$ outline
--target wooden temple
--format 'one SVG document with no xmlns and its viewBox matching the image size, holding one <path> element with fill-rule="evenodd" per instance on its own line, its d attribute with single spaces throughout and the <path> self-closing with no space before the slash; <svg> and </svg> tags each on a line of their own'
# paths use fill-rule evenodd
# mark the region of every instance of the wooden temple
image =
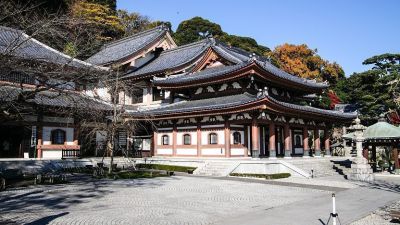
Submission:
<svg viewBox="0 0 400 225">
<path fill-rule="evenodd" d="M 144 82 L 148 88 L 143 91 L 142 102 L 125 112 L 125 120 L 152 121 L 154 125 L 152 155 L 156 156 L 215 157 L 264 157 L 321 156 L 321 149 L 325 155 L 330 155 L 330 132 L 332 125 L 349 122 L 357 116 L 355 114 L 317 108 L 312 106 L 317 100 L 315 96 L 321 94 L 329 87 L 327 83 L 322 83 L 297 77 L 287 73 L 274 66 L 267 59 L 227 45 L 212 38 L 163 51 L 150 61 L 126 74 L 123 78 L 133 83 Z M 310 102 L 310 95 L 314 97 Z"/>
</svg>

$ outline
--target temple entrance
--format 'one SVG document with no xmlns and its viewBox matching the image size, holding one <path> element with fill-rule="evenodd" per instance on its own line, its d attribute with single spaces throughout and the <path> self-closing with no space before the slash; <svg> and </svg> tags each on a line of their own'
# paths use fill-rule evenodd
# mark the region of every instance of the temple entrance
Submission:
<svg viewBox="0 0 400 225">
<path fill-rule="evenodd" d="M 270 137 L 269 131 L 269 127 L 267 126 L 260 126 L 260 144 L 261 142 L 260 149 L 260 157 L 268 157 L 270 156 L 269 149 L 269 135 Z"/>
<path fill-rule="evenodd" d="M 276 146 L 277 156 L 281 156 L 283 157 L 285 153 L 284 144 L 284 131 L 283 127 L 277 125 L 275 133 L 276 139 Z"/>
<path fill-rule="evenodd" d="M 304 151 L 303 138 L 303 131 L 299 129 L 296 129 L 292 131 L 292 142 L 293 144 L 292 155 L 296 155 L 303 156 Z"/>
<path fill-rule="evenodd" d="M 26 127 L 22 126 L 0 126 L 0 158 L 24 158 L 24 153 L 29 154 L 30 146 L 30 140 L 31 130 Z"/>
</svg>

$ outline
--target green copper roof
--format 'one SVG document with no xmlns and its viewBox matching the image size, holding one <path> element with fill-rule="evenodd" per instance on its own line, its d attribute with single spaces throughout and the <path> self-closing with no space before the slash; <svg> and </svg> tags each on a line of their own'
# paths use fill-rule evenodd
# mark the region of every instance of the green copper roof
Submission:
<svg viewBox="0 0 400 225">
<path fill-rule="evenodd" d="M 342 138 L 347 139 L 353 139 L 355 137 L 355 133 L 353 132 L 345 134 L 342 136 Z"/>
<path fill-rule="evenodd" d="M 378 122 L 375 124 L 370 126 L 364 131 L 364 135 L 363 135 L 365 139 L 400 139 L 400 128 L 397 127 L 386 122 Z"/>
</svg>

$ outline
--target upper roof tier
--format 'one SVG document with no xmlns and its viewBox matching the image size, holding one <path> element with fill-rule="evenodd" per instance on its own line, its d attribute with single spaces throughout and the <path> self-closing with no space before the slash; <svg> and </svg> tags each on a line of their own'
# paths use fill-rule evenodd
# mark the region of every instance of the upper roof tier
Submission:
<svg viewBox="0 0 400 225">
<path fill-rule="evenodd" d="M 107 65 L 124 60 L 134 55 L 139 53 L 147 48 L 157 41 L 164 37 L 168 33 L 168 28 L 162 25 L 155 28 L 141 32 L 119 40 L 104 45 L 100 51 L 89 58 L 85 61 L 98 65 Z"/>
<path fill-rule="evenodd" d="M 29 60 L 36 60 L 55 64 L 64 65 L 76 68 L 82 69 L 87 68 L 101 70 L 109 70 L 106 68 L 93 65 L 93 64 L 82 61 L 69 56 L 42 43 L 21 31 L 8 27 L 0 26 L 0 55 L 7 55 Z"/>
<path fill-rule="evenodd" d="M 201 58 L 201 57 L 210 46 L 211 42 L 207 39 L 204 40 L 164 51 L 156 58 L 152 61 L 136 70 L 125 75 L 124 78 L 139 79 L 156 75 L 168 73 L 168 71 L 181 70 L 188 66 L 190 66 L 195 62 Z"/>
<path fill-rule="evenodd" d="M 313 91 L 324 89 L 330 86 L 326 83 L 322 83 L 311 80 L 298 77 L 290 74 L 272 65 L 267 58 L 254 55 L 241 49 L 229 46 L 212 38 L 208 38 L 201 41 L 182 46 L 162 52 L 158 57 L 139 68 L 125 75 L 124 78 L 135 79 L 142 79 L 151 77 L 176 73 L 183 71 L 188 71 L 166 79 L 155 79 L 154 85 L 162 87 L 170 87 L 174 86 L 178 87 L 189 82 L 196 81 L 196 85 L 202 85 L 202 82 L 208 79 L 216 79 L 225 76 L 229 76 L 229 74 L 252 64 L 257 64 L 264 72 L 281 80 L 308 88 Z M 214 53 L 228 64 L 227 66 L 222 66 L 206 69 L 202 71 L 198 71 L 197 65 L 208 56 L 210 51 Z"/>
<path fill-rule="evenodd" d="M 198 72 L 190 73 L 185 73 L 177 75 L 173 75 L 167 78 L 154 78 L 153 83 L 155 85 L 167 89 L 172 89 L 185 88 L 218 83 L 235 79 L 252 74 L 255 74 L 273 83 L 280 83 L 281 86 L 293 87 L 294 85 L 299 86 L 303 89 L 310 89 L 311 92 L 317 89 L 323 89 L 328 87 L 328 83 L 321 83 L 297 77 L 286 73 L 278 69 L 267 61 L 251 60 L 234 65 L 228 66 L 221 66 L 208 68 Z"/>
</svg>

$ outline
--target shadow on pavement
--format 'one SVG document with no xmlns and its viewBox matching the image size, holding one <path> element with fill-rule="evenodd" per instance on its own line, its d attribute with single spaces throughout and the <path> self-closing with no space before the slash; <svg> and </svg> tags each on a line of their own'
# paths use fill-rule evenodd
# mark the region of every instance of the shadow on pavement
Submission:
<svg viewBox="0 0 400 225">
<path fill-rule="evenodd" d="M 29 223 L 26 223 L 26 225 L 43 225 L 48 224 L 53 220 L 59 217 L 61 217 L 70 213 L 66 212 L 62 212 L 64 213 L 60 213 L 55 215 L 47 216 L 42 218 Z"/>
</svg>

